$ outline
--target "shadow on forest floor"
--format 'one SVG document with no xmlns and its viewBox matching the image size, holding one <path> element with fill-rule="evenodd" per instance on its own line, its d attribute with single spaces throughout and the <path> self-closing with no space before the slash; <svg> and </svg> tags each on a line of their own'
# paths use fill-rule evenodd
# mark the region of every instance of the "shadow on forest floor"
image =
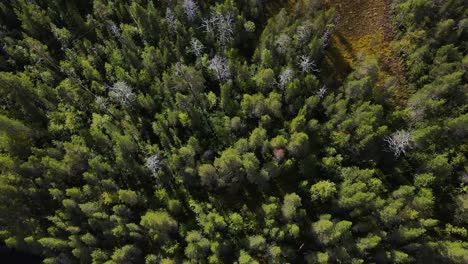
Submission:
<svg viewBox="0 0 468 264">
<path fill-rule="evenodd" d="M 5 264 L 37 264 L 42 263 L 42 258 L 29 254 L 23 253 L 7 247 L 4 245 L 0 245 L 0 263 Z"/>
</svg>

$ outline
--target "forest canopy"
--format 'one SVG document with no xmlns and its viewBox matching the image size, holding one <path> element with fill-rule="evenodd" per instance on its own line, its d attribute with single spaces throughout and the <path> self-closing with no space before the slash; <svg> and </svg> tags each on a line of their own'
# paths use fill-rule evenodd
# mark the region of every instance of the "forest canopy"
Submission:
<svg viewBox="0 0 468 264">
<path fill-rule="evenodd" d="M 468 11 L 465 0 L 426 0 L 350 1 L 358 12 L 370 8 L 363 3 L 385 2 L 385 36 L 382 46 L 372 39 L 376 51 L 355 49 L 365 36 L 348 37 L 341 1 L 315 0 L 282 1 L 242 0 L 197 1 L 193 0 L 9 0 L 0 2 L 0 243 L 16 250 L 40 256 L 45 264 L 66 263 L 167 263 L 468 263 L 468 118 L 467 107 L 468 81 Z"/>
</svg>

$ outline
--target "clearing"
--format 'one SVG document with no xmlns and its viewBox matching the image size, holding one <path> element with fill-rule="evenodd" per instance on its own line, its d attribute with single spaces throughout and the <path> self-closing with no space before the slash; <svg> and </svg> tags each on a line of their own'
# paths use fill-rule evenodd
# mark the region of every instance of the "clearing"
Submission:
<svg viewBox="0 0 468 264">
<path fill-rule="evenodd" d="M 402 105 L 406 100 L 407 94 L 403 88 L 405 81 L 403 70 L 400 59 L 395 54 L 392 48 L 392 41 L 395 35 L 390 19 L 390 0 L 325 0 L 325 4 L 327 8 L 334 8 L 337 15 L 337 22 L 336 29 L 332 38 L 332 49 L 329 58 L 330 62 L 335 68 L 334 72 L 338 73 L 337 76 L 345 76 L 364 56 L 377 56 L 381 64 L 381 72 L 379 82 L 390 76 L 396 77 L 399 83 L 396 100 Z"/>
<path fill-rule="evenodd" d="M 334 42 L 343 53 L 343 57 L 351 64 L 355 62 L 363 55 L 379 54 L 385 56 L 390 56 L 390 50 L 388 46 L 393 37 L 393 32 L 389 16 L 389 4 L 384 0 L 326 0 L 326 5 L 334 8 L 337 14 L 337 25 L 333 40 Z"/>
</svg>

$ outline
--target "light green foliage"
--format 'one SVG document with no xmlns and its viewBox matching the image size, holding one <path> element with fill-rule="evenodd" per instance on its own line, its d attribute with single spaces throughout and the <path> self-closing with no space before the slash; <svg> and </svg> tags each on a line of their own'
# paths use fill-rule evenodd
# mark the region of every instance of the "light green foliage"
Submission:
<svg viewBox="0 0 468 264">
<path fill-rule="evenodd" d="M 241 182 L 243 177 L 243 173 L 242 162 L 241 158 L 239 154 L 235 149 L 229 148 L 222 152 L 220 157 L 215 159 L 214 165 L 219 173 L 218 182 L 219 187 L 232 187 Z"/>
<path fill-rule="evenodd" d="M 251 149 L 255 150 L 259 149 L 264 145 L 264 141 L 267 141 L 266 130 L 262 128 L 255 128 L 250 135 L 249 140 L 249 145 Z"/>
<path fill-rule="evenodd" d="M 304 131 L 306 123 L 306 120 L 304 116 L 303 115 L 299 115 L 293 119 L 290 124 L 290 129 L 289 129 L 291 133 L 300 132 Z"/>
<path fill-rule="evenodd" d="M 270 259 L 269 260 L 273 263 L 280 263 L 281 259 L 281 252 L 282 252 L 280 247 L 276 246 L 270 246 L 268 250 L 268 255 Z"/>
<path fill-rule="evenodd" d="M 379 236 L 375 235 L 370 235 L 366 237 L 360 239 L 357 244 L 357 248 L 362 252 L 373 249 L 374 248 L 380 243 L 381 239 Z"/>
<path fill-rule="evenodd" d="M 119 199 L 121 202 L 132 206 L 138 203 L 138 195 L 134 191 L 128 190 L 119 190 L 118 193 Z"/>
<path fill-rule="evenodd" d="M 140 225 L 148 231 L 148 236 L 155 241 L 164 241 L 169 238 L 169 234 L 174 231 L 177 227 L 177 222 L 167 213 L 163 211 L 149 211 L 141 217 Z"/>
<path fill-rule="evenodd" d="M 239 256 L 238 261 L 237 263 L 242 264 L 255 264 L 260 263 L 255 260 L 247 253 L 245 251 L 241 251 Z"/>
<path fill-rule="evenodd" d="M 209 212 L 204 219 L 206 222 L 203 223 L 203 229 L 206 234 L 208 234 L 213 235 L 215 231 L 220 231 L 224 230 L 227 225 L 224 219 L 221 215 L 216 212 Z"/>
<path fill-rule="evenodd" d="M 42 245 L 42 246 L 51 250 L 62 250 L 68 247 L 68 245 L 67 241 L 62 240 L 54 238 L 49 237 L 45 237 L 37 241 Z"/>
<path fill-rule="evenodd" d="M 287 144 L 288 141 L 283 136 L 279 135 L 272 139 L 271 140 L 271 146 L 274 148 L 285 148 Z"/>
<path fill-rule="evenodd" d="M 298 132 L 300 133 L 295 133 L 291 135 L 291 137 L 287 146 L 287 149 L 291 154 L 292 155 L 296 157 L 301 157 L 307 154 L 307 153 L 309 149 L 309 141 L 308 143 L 309 138 L 308 135 L 302 132 Z"/>
<path fill-rule="evenodd" d="M 261 91 L 265 93 L 269 92 L 273 86 L 275 82 L 275 78 L 274 73 L 272 69 L 261 69 L 254 77 L 254 79 L 257 85 L 260 90 Z"/>
<path fill-rule="evenodd" d="M 255 235 L 257 236 L 253 236 L 249 237 L 249 247 L 251 251 L 262 251 L 266 249 L 266 243 L 265 238 L 261 237 L 263 236 Z"/>
<path fill-rule="evenodd" d="M 319 182 L 313 185 L 310 189 L 311 196 L 312 200 L 326 201 L 333 197 L 336 194 L 337 190 L 335 185 L 333 182 L 325 181 L 319 181 Z"/>
<path fill-rule="evenodd" d="M 241 106 L 242 110 L 245 115 L 258 118 L 262 116 L 266 111 L 265 99 L 263 95 L 259 93 L 251 95 L 247 94 L 243 94 L 243 98 L 241 102 Z"/>
<path fill-rule="evenodd" d="M 455 263 L 464 263 L 468 260 L 467 256 L 468 252 L 468 246 L 466 242 L 456 242 L 446 241 L 442 243 L 442 245 L 445 249 L 443 253 L 441 253 L 451 261 Z"/>
<path fill-rule="evenodd" d="M 141 254 L 141 250 L 137 247 L 133 245 L 126 245 L 121 248 L 116 249 L 112 255 L 111 258 L 113 261 L 113 263 L 130 263 L 137 262 L 140 258 Z"/>
<path fill-rule="evenodd" d="M 456 197 L 456 203 L 457 207 L 455 213 L 455 218 L 457 222 L 462 223 L 467 223 L 468 221 L 468 194 L 463 194 Z"/>
<path fill-rule="evenodd" d="M 246 21 L 248 22 L 244 23 L 244 27 L 247 32 L 254 32 L 255 30 L 255 23 L 251 21 Z"/>
<path fill-rule="evenodd" d="M 370 210 L 381 207 L 381 201 L 378 195 L 382 190 L 382 182 L 377 178 L 373 177 L 375 172 L 372 170 L 360 170 L 357 168 L 344 168 L 342 171 L 342 177 L 344 180 L 341 184 L 339 190 L 339 199 L 338 203 L 344 208 L 351 211 L 352 216 L 357 216 L 366 210 Z"/>
<path fill-rule="evenodd" d="M 199 166 L 198 170 L 198 174 L 199 174 L 201 179 L 201 183 L 205 186 L 210 187 L 208 188 L 213 188 L 217 185 L 218 175 L 215 168 L 212 165 L 208 164 L 203 164 Z"/>
<path fill-rule="evenodd" d="M 265 184 L 268 180 L 268 178 L 263 178 L 259 171 L 260 162 L 259 161 L 256 157 L 254 153 L 247 153 L 242 156 L 243 162 L 243 166 L 245 170 L 247 179 L 250 182 L 256 184 L 261 185 Z"/>
<path fill-rule="evenodd" d="M 228 223 L 229 227 L 229 231 L 235 234 L 237 234 L 243 231 L 244 227 L 244 220 L 240 214 L 236 213 L 231 213 L 229 216 Z"/>
<path fill-rule="evenodd" d="M 294 218 L 296 215 L 296 209 L 302 205 L 300 196 L 294 193 L 290 193 L 292 194 L 286 194 L 284 197 L 283 205 L 282 205 L 281 209 L 283 216 L 286 220 L 290 220 Z"/>
<path fill-rule="evenodd" d="M 325 245 L 335 244 L 349 236 L 350 230 L 352 223 L 348 221 L 344 221 L 334 222 L 331 221 L 331 215 L 321 215 L 319 221 L 312 223 L 312 230 L 317 237 L 320 242 Z"/>
<path fill-rule="evenodd" d="M 186 236 L 186 240 L 188 244 L 188 245 L 185 249 L 185 256 L 190 259 L 193 260 L 197 260 L 201 261 L 205 259 L 209 251 L 210 245 L 210 241 L 202 236 L 199 232 L 195 231 L 190 231 Z"/>
</svg>

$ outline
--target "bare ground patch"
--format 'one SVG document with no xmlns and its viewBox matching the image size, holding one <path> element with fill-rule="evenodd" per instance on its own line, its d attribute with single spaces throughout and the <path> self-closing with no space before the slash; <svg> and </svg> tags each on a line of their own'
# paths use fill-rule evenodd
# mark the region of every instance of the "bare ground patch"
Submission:
<svg viewBox="0 0 468 264">
<path fill-rule="evenodd" d="M 332 38 L 332 44 L 336 47 L 335 54 L 339 53 L 342 59 L 342 63 L 346 63 L 347 67 L 351 68 L 365 56 L 376 56 L 381 63 L 382 69 L 379 80 L 382 81 L 389 76 L 395 76 L 399 82 L 396 100 L 401 104 L 405 101 L 407 96 L 403 88 L 405 81 L 400 59 L 396 56 L 391 44 L 394 37 L 394 31 L 390 19 L 390 7 L 389 0 L 326 0 L 325 3 L 328 8 L 334 8 L 337 15 L 337 23 L 335 32 Z M 340 65 L 341 68 L 345 66 Z"/>
</svg>

